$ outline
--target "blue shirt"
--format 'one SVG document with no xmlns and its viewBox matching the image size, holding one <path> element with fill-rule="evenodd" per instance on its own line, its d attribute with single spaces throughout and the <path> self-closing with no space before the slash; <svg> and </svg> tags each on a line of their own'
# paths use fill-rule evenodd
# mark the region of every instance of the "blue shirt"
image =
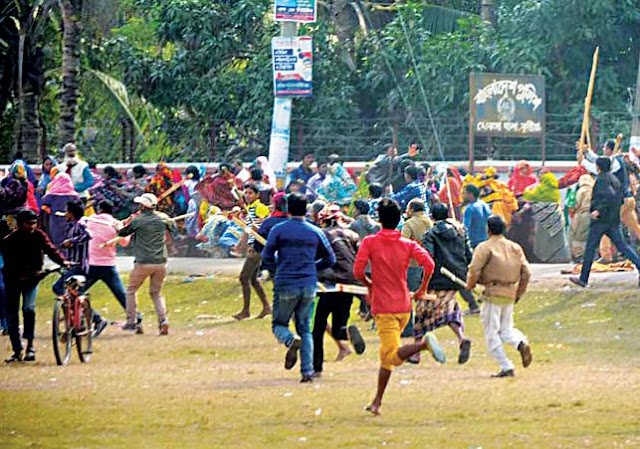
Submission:
<svg viewBox="0 0 640 449">
<path fill-rule="evenodd" d="M 301 163 L 299 166 L 290 173 L 290 177 L 289 184 L 290 184 L 299 179 L 303 180 L 305 185 L 301 187 L 300 192 L 304 194 L 306 191 L 306 185 L 310 179 L 315 173 L 311 168 L 305 169 Z"/>
<path fill-rule="evenodd" d="M 304 220 L 298 219 L 290 219 L 277 225 L 271 230 L 265 248 L 262 253 L 263 260 L 268 265 L 276 264 L 275 288 L 288 287 L 302 288 L 315 286 L 317 282 L 317 272 L 335 265 L 336 259 L 335 255 L 323 232 Z"/>
<path fill-rule="evenodd" d="M 464 214 L 464 222 L 472 248 L 474 248 L 481 243 L 488 239 L 487 222 L 492 213 L 488 205 L 483 200 L 476 200 L 476 201 L 466 206 Z"/>
<path fill-rule="evenodd" d="M 403 210 L 404 210 L 410 201 L 415 198 L 419 198 L 425 202 L 425 207 L 428 207 L 428 200 L 431 195 L 427 190 L 425 183 L 417 180 L 406 185 L 403 189 L 396 193 L 391 195 L 390 198 L 398 203 Z M 426 212 L 428 215 L 428 208 Z"/>
<path fill-rule="evenodd" d="M 284 216 L 269 216 L 263 221 L 258 230 L 258 234 L 264 238 L 267 239 L 272 229 L 277 225 L 288 220 L 288 217 Z M 253 244 L 254 249 L 258 252 L 262 252 L 264 246 L 256 240 L 255 240 Z"/>
</svg>

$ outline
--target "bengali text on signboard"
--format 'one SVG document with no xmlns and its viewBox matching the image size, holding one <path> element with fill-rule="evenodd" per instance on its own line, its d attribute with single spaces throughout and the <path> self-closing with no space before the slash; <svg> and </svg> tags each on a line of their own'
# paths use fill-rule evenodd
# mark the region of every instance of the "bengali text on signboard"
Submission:
<svg viewBox="0 0 640 449">
<path fill-rule="evenodd" d="M 303 23 L 312 23 L 316 21 L 316 0 L 275 0 L 274 4 L 276 21 L 287 21 Z"/>
<path fill-rule="evenodd" d="M 471 73 L 470 78 L 471 125 L 475 135 L 514 137 L 540 137 L 544 134 L 545 120 L 545 85 L 543 76 L 527 75 L 518 75 L 483 73 Z"/>
</svg>

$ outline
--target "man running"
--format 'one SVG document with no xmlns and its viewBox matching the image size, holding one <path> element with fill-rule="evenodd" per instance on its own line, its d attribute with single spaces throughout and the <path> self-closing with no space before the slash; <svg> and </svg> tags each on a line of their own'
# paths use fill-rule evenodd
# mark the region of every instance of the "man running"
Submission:
<svg viewBox="0 0 640 449">
<path fill-rule="evenodd" d="M 130 275 L 126 301 L 127 307 L 127 322 L 123 328 L 125 330 L 134 330 L 139 334 L 143 334 L 143 327 L 136 323 L 137 301 L 137 292 L 147 278 L 150 278 L 149 293 L 155 305 L 159 326 L 159 335 L 169 335 L 169 324 L 165 299 L 161 293 L 162 288 L 166 275 L 166 266 L 168 255 L 168 251 L 165 239 L 165 233 L 173 233 L 175 226 L 166 214 L 155 211 L 159 201 L 154 194 L 146 193 L 133 199 L 140 207 L 140 215 L 136 216 L 130 223 L 118 232 L 119 237 L 133 236 L 134 256 L 134 267 Z"/>
<path fill-rule="evenodd" d="M 243 238 L 248 246 L 245 261 L 240 274 L 239 279 L 242 286 L 243 300 L 243 309 L 238 313 L 233 316 L 236 320 L 242 320 L 250 317 L 251 286 L 255 290 L 262 304 L 262 312 L 256 317 L 260 319 L 271 314 L 271 309 L 268 302 L 266 294 L 262 286 L 258 276 L 262 262 L 262 258 L 260 252 L 256 251 L 253 246 L 255 238 L 251 232 L 244 232 Z M 260 189 L 258 185 L 254 183 L 248 183 L 245 187 L 244 194 L 247 214 L 246 219 L 247 226 L 257 231 L 263 220 L 268 217 L 270 212 L 268 207 L 260 201 Z"/>
<path fill-rule="evenodd" d="M 514 376 L 514 363 L 507 357 L 502 343 L 510 344 L 520 352 L 523 366 L 527 368 L 532 362 L 532 356 L 527 338 L 522 332 L 515 328 L 513 320 L 514 304 L 518 302 L 526 290 L 531 274 L 528 262 L 521 247 L 504 236 L 506 226 L 501 217 L 494 215 L 488 219 L 489 239 L 479 245 L 476 249 L 468 272 L 467 289 L 471 290 L 478 284 L 484 285 L 485 301 L 482 312 L 482 320 L 489 353 L 500 363 L 501 371 L 491 377 L 501 378 Z"/>
<path fill-rule="evenodd" d="M 604 235 L 608 236 L 621 253 L 632 262 L 640 274 L 640 257 L 626 242 L 622 234 L 620 220 L 620 211 L 623 204 L 623 186 L 611 171 L 612 161 L 607 157 L 599 157 L 596 161 L 598 172 L 592 195 L 591 206 L 591 219 L 580 277 L 570 277 L 571 282 L 583 288 L 587 286 L 594 257 L 600 241 Z"/>
<path fill-rule="evenodd" d="M 320 377 L 323 370 L 324 354 L 324 336 L 330 314 L 332 316 L 331 329 L 331 335 L 338 342 L 350 341 L 358 355 L 364 353 L 366 346 L 357 326 L 348 324 L 354 294 L 346 292 L 327 292 L 318 294 L 318 300 L 316 304 L 315 317 L 313 329 L 314 351 L 314 365 L 315 377 Z M 341 213 L 338 205 L 329 205 L 320 213 L 318 218 L 324 233 L 336 256 L 336 262 L 334 266 L 321 271 L 318 276 L 320 281 L 326 283 L 357 284 L 353 274 L 353 266 L 360 240 L 358 234 L 340 225 Z M 338 356 L 340 360 L 350 354 L 350 350 L 340 345 L 340 352 Z"/>
<path fill-rule="evenodd" d="M 291 219 L 275 226 L 271 231 L 262 254 L 264 260 L 267 265 L 276 265 L 273 307 L 272 330 L 277 339 L 288 348 L 285 359 L 285 369 L 292 369 L 297 362 L 299 350 L 301 357 L 302 383 L 312 382 L 314 373 L 313 362 L 313 341 L 310 328 L 311 312 L 317 289 L 317 271 L 334 266 L 336 258 L 331 246 L 321 230 L 305 220 L 307 201 L 303 195 L 294 192 L 287 197 L 287 209 Z M 295 318 L 296 336 L 289 330 L 289 322 L 292 316 Z"/>
<path fill-rule="evenodd" d="M 396 230 L 402 214 L 399 204 L 389 199 L 384 199 L 379 204 L 378 213 L 383 230 L 375 235 L 369 236 L 364 239 L 357 254 L 354 266 L 354 276 L 370 288 L 372 311 L 380 339 L 380 359 L 381 363 L 378 376 L 378 386 L 376 396 L 366 410 L 376 415 L 380 414 L 383 396 L 394 367 L 401 365 L 413 355 L 428 349 L 439 363 L 445 363 L 445 356 L 434 335 L 429 332 L 423 342 L 401 346 L 401 334 L 409 321 L 412 308 L 410 292 L 407 285 L 407 272 L 411 258 L 423 268 L 424 275 L 421 286 L 414 296 L 417 301 L 426 299 L 427 286 L 434 269 L 434 263 L 429 253 L 416 242 L 405 238 Z M 371 261 L 371 280 L 366 274 L 366 266 Z"/>
<path fill-rule="evenodd" d="M 86 227 L 88 232 L 91 236 L 89 243 L 89 267 L 85 291 L 90 289 L 96 282 L 100 281 L 104 282 L 120 304 L 126 314 L 126 293 L 116 267 L 116 261 L 117 243 L 124 247 L 129 244 L 130 238 L 120 238 L 116 244 L 107 245 L 105 244 L 118 236 L 116 229 L 120 221 L 113 217 L 113 204 L 107 200 L 102 200 L 96 207 L 96 214 L 89 217 L 84 217 L 81 221 Z M 137 324 L 141 324 L 142 318 L 138 313 Z"/>
</svg>

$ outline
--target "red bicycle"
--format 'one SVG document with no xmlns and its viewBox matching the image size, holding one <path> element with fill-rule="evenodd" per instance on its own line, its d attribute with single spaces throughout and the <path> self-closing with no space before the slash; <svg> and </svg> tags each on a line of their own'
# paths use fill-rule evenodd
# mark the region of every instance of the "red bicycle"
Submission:
<svg viewBox="0 0 640 449">
<path fill-rule="evenodd" d="M 93 353 L 92 346 L 93 334 L 92 323 L 93 313 L 91 308 L 88 294 L 82 292 L 86 283 L 86 278 L 80 274 L 69 277 L 65 282 L 66 292 L 55 300 L 53 311 L 52 328 L 52 335 L 54 354 L 58 365 L 63 366 L 67 364 L 71 357 L 71 350 L 75 340 L 78 356 L 81 362 L 86 363 L 90 362 Z M 57 272 L 64 276 L 65 270 L 62 266 L 45 272 L 45 276 L 50 273 Z"/>
</svg>

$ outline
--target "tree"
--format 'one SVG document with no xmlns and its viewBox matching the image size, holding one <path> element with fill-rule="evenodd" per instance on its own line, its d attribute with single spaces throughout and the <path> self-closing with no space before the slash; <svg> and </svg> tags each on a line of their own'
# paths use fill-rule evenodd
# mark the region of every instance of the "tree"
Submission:
<svg viewBox="0 0 640 449">
<path fill-rule="evenodd" d="M 79 68 L 81 24 L 82 0 L 61 0 L 60 5 L 62 12 L 63 30 L 62 49 L 62 90 L 60 100 L 60 112 L 59 141 L 60 145 L 74 141 L 76 130 L 76 114 L 78 102 Z"/>
</svg>

